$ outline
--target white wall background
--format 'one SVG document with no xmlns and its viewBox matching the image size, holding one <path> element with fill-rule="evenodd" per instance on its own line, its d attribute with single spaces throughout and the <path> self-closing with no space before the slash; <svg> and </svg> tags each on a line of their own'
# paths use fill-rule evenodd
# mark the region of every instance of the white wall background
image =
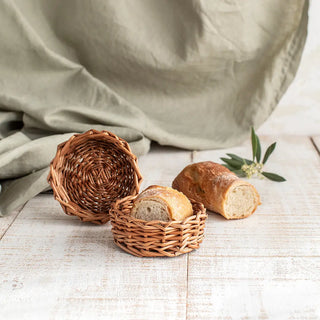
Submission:
<svg viewBox="0 0 320 320">
<path fill-rule="evenodd" d="M 261 134 L 283 134 L 320 135 L 320 0 L 311 0 L 309 11 L 309 18 L 308 35 L 300 66 L 295 79 L 281 100 L 279 104 L 269 119 L 262 125 L 258 131 Z"/>
</svg>

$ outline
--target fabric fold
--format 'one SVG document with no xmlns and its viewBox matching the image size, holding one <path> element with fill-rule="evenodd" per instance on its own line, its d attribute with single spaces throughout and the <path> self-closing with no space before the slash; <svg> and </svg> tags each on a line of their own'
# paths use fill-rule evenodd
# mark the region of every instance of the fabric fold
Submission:
<svg viewBox="0 0 320 320">
<path fill-rule="evenodd" d="M 240 143 L 249 136 L 249 129 L 253 124 L 256 128 L 266 120 L 292 80 L 298 67 L 306 36 L 308 1 L 294 0 L 289 3 L 269 0 L 262 3 L 252 0 L 241 3 L 235 2 L 156 0 L 83 1 L 19 0 L 5 0 L 0 2 L 0 151 L 0 176 L 2 188 L 0 195 L 0 208 L 2 216 L 48 187 L 45 174 L 59 144 L 74 134 L 93 129 L 111 131 L 128 141 L 137 156 L 148 153 L 151 140 L 163 145 L 199 150 L 228 147 Z"/>
</svg>

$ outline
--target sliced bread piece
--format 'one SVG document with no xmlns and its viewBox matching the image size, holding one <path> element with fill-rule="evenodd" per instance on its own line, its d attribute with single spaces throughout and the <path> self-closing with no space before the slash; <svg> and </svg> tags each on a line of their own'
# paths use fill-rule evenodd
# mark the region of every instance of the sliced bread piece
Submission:
<svg viewBox="0 0 320 320">
<path fill-rule="evenodd" d="M 150 186 L 145 190 L 135 199 L 131 213 L 132 216 L 138 219 L 149 221 L 155 220 L 166 221 L 181 221 L 193 214 L 192 206 L 188 198 L 182 193 L 169 187 L 157 186 Z"/>
</svg>

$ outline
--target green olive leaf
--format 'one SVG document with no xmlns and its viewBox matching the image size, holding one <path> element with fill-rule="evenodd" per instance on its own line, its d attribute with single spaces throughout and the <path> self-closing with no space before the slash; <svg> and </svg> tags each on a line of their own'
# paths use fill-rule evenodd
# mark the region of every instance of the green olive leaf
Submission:
<svg viewBox="0 0 320 320">
<path fill-rule="evenodd" d="M 222 164 L 222 166 L 223 166 L 231 171 L 237 170 L 236 169 L 226 164 Z"/>
<path fill-rule="evenodd" d="M 257 151 L 257 140 L 254 128 L 252 126 L 251 128 L 251 136 L 252 152 L 252 159 L 254 162 L 256 157 Z"/>
<path fill-rule="evenodd" d="M 238 160 L 231 159 L 225 158 L 219 158 L 223 161 L 235 169 L 241 169 L 241 168 L 243 164 L 244 163 Z"/>
<path fill-rule="evenodd" d="M 264 164 L 266 163 L 269 157 L 272 153 L 274 150 L 276 146 L 276 142 L 275 142 L 269 146 L 266 151 L 262 162 Z"/>
<path fill-rule="evenodd" d="M 270 180 L 278 182 L 282 182 L 287 180 L 286 179 L 276 174 L 267 172 L 261 172 L 261 174 Z"/>
<path fill-rule="evenodd" d="M 249 164 L 255 163 L 253 161 L 248 159 L 244 159 L 245 163 L 251 165 Z"/>
<path fill-rule="evenodd" d="M 242 161 L 240 162 L 244 163 L 244 159 L 236 155 L 231 153 L 227 153 L 227 155 L 231 158 L 235 160 Z"/>
<path fill-rule="evenodd" d="M 261 155 L 261 146 L 259 137 L 256 135 L 257 146 L 256 155 L 256 159 L 258 163 L 260 163 Z"/>
</svg>

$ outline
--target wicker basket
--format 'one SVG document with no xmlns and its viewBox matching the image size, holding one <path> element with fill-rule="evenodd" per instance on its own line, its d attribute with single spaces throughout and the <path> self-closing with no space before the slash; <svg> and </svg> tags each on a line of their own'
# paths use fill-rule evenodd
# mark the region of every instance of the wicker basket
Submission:
<svg viewBox="0 0 320 320">
<path fill-rule="evenodd" d="M 138 194 L 140 185 L 142 178 L 137 165 L 137 158 L 131 151 L 127 142 L 108 131 L 102 131 L 90 130 L 85 133 L 72 136 L 69 140 L 63 143 L 58 146 L 56 156 L 51 162 L 48 180 L 52 187 L 55 199 L 59 201 L 65 213 L 69 215 L 77 216 L 83 221 L 89 221 L 98 224 L 105 224 L 109 219 L 109 211 L 113 202 L 120 198 Z"/>
<path fill-rule="evenodd" d="M 191 200 L 193 208 L 194 215 L 187 218 L 182 222 L 176 221 L 165 222 L 161 221 L 146 221 L 134 218 L 130 214 L 135 196 L 129 196 L 125 198 L 117 200 L 110 211 L 112 230 L 115 243 L 121 248 L 129 253 L 139 257 L 152 257 L 163 256 L 174 257 L 191 251 L 198 248 L 203 239 L 205 223 L 207 216 L 206 210 L 201 203 Z"/>
</svg>

